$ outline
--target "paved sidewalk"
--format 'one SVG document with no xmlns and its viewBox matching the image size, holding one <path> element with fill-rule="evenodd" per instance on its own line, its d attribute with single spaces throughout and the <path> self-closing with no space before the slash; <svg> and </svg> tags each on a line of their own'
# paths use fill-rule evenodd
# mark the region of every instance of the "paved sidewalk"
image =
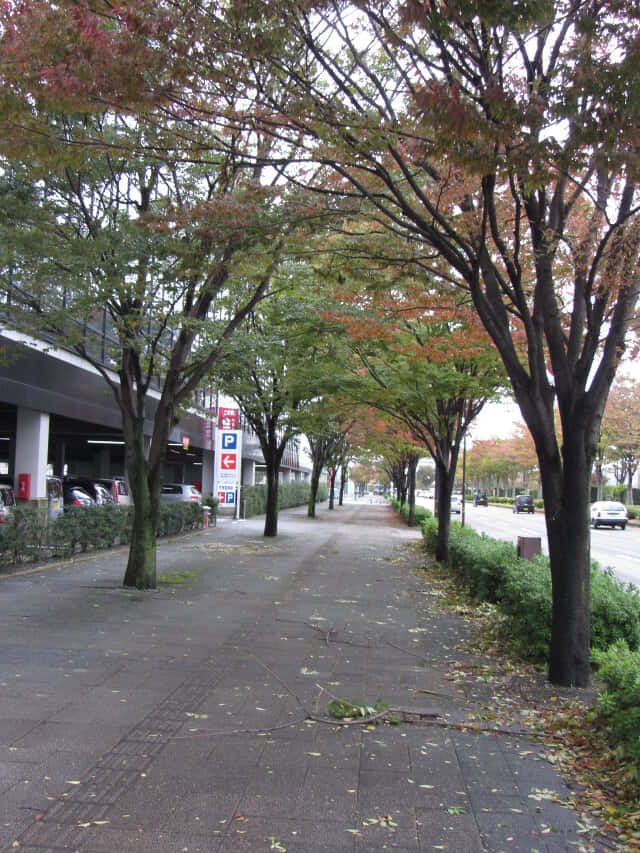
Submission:
<svg viewBox="0 0 640 853">
<path fill-rule="evenodd" d="M 469 689 L 448 677 L 461 660 L 473 660 L 460 648 L 470 630 L 462 618 L 442 614 L 419 573 L 418 532 L 407 530 L 384 504 L 353 503 L 308 521 L 302 509 L 282 512 L 277 540 L 262 539 L 262 519 L 231 522 L 159 546 L 159 573 L 171 581 L 153 592 L 124 591 L 120 586 L 127 554 L 121 549 L 0 581 L 0 851 L 45 851 L 195 853 L 262 851 L 361 853 L 365 851 L 567 851 L 580 849 L 579 815 L 562 804 L 571 794 L 538 746 L 520 733 L 478 733 L 459 726 L 491 701 L 490 687 Z M 401 724 L 339 727 L 307 717 L 325 717 L 330 695 L 413 710 L 421 719 Z M 612 850 L 594 843 L 590 850 Z"/>
</svg>

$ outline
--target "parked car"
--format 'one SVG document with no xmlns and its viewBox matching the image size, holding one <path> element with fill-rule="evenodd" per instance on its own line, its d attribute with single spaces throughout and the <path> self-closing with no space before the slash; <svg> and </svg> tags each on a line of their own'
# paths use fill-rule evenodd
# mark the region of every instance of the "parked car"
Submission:
<svg viewBox="0 0 640 853">
<path fill-rule="evenodd" d="M 517 514 L 521 512 L 527 512 L 533 514 L 535 511 L 534 501 L 531 495 L 527 494 L 523 494 L 516 497 L 513 506 L 513 512 Z"/>
<path fill-rule="evenodd" d="M 117 477 L 115 478 L 102 478 L 98 481 L 108 489 L 115 503 L 122 505 L 131 505 L 131 497 L 128 484 L 124 478 Z"/>
<path fill-rule="evenodd" d="M 629 516 L 626 507 L 621 503 L 613 501 L 601 501 L 591 504 L 590 516 L 591 524 L 595 530 L 601 526 L 609 526 L 614 527 L 619 526 L 624 530 L 627 524 Z"/>
<path fill-rule="evenodd" d="M 99 481 L 87 478 L 73 477 L 65 479 L 65 485 L 76 486 L 85 491 L 91 497 L 93 502 L 100 505 L 114 503 L 115 501 L 111 493 L 107 487 Z"/>
<path fill-rule="evenodd" d="M 87 491 L 78 485 L 68 482 L 63 484 L 63 500 L 65 506 L 90 506 L 95 504 L 95 501 Z"/>
<path fill-rule="evenodd" d="M 5 483 L 0 483 L 0 524 L 6 523 L 11 517 L 13 510 L 16 506 L 16 502 L 12 485 Z"/>
<path fill-rule="evenodd" d="M 474 506 L 488 506 L 488 499 L 486 493 L 475 492 L 477 493 L 474 496 Z"/>
<path fill-rule="evenodd" d="M 461 495 L 457 494 L 453 494 L 451 497 L 450 510 L 452 513 L 461 514 L 462 510 L 463 500 Z"/>
<path fill-rule="evenodd" d="M 160 499 L 166 501 L 189 502 L 196 501 L 201 503 L 201 493 L 196 487 L 190 484 L 166 483 L 162 485 Z"/>
</svg>

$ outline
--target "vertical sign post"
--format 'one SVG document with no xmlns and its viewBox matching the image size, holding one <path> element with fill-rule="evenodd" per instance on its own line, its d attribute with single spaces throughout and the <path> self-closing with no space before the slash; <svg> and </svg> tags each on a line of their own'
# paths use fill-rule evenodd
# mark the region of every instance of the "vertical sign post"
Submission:
<svg viewBox="0 0 640 853">
<path fill-rule="evenodd" d="M 238 497 L 241 483 L 241 450 L 242 434 L 239 428 L 239 414 L 237 409 L 220 407 L 218 414 L 218 421 L 216 433 L 215 464 L 215 478 L 214 491 L 222 508 L 233 508 L 235 518 L 239 517 Z"/>
</svg>

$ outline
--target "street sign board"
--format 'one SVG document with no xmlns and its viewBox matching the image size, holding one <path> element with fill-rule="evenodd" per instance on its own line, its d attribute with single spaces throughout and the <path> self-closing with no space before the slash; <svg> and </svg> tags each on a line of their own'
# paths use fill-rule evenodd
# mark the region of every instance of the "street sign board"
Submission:
<svg viewBox="0 0 640 853">
<path fill-rule="evenodd" d="M 237 457 L 236 453 L 223 452 L 221 453 L 220 466 L 223 471 L 227 471 L 236 470 L 237 466 Z"/>
<path fill-rule="evenodd" d="M 239 493 L 241 477 L 241 460 L 242 432 L 238 429 L 239 423 L 239 413 L 237 409 L 221 407 L 218 410 L 218 427 L 216 431 L 215 464 L 215 492 L 222 507 L 233 507 L 237 514 L 237 497 Z"/>
<path fill-rule="evenodd" d="M 239 423 L 239 414 L 238 409 L 221 407 L 220 406 L 218 416 L 218 428 L 221 430 L 237 430 Z"/>
<path fill-rule="evenodd" d="M 221 436 L 221 449 L 224 451 L 236 451 L 238 446 L 238 433 L 229 431 L 224 431 Z"/>
</svg>

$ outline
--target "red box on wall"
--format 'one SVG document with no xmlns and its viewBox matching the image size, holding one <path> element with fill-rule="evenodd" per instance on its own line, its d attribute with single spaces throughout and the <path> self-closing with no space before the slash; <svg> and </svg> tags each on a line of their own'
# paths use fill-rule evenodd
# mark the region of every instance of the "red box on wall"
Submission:
<svg viewBox="0 0 640 853">
<path fill-rule="evenodd" d="M 26 500 L 30 499 L 30 483 L 31 477 L 30 473 L 19 473 L 18 476 L 18 498 Z"/>
</svg>

